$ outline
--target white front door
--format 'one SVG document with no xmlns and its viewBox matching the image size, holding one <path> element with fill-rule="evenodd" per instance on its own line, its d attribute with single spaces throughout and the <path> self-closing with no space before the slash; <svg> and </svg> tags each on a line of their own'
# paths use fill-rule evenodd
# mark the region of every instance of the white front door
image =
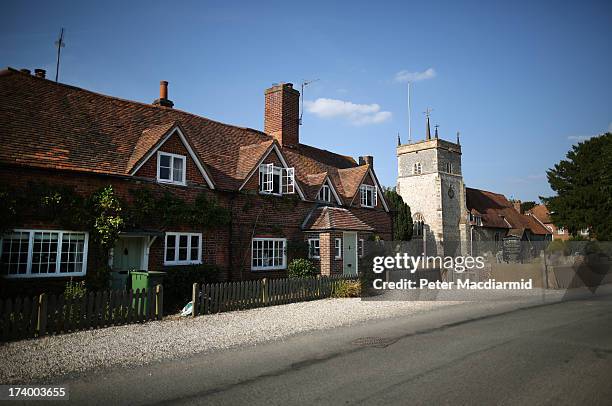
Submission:
<svg viewBox="0 0 612 406">
<path fill-rule="evenodd" d="M 357 275 L 358 271 L 357 258 L 357 233 L 351 232 L 343 232 L 343 275 Z"/>
</svg>

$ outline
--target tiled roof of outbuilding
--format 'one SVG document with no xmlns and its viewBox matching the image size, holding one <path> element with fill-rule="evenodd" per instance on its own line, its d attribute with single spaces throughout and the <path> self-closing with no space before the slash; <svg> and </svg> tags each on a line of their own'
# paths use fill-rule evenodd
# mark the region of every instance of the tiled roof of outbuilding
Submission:
<svg viewBox="0 0 612 406">
<path fill-rule="evenodd" d="M 315 231 L 334 230 L 357 231 L 371 232 L 374 229 L 359 219 L 348 210 L 343 208 L 323 206 L 316 209 L 309 216 L 304 225 L 304 230 Z"/>
<path fill-rule="evenodd" d="M 534 234 L 541 235 L 549 234 L 551 233 L 536 220 L 530 216 L 519 213 L 508 199 L 504 195 L 482 190 L 470 188 L 466 188 L 466 202 L 468 211 L 477 213 L 481 215 L 483 226 L 488 227 L 510 229 L 513 234 L 519 233 L 522 234 L 521 230 L 528 229 Z"/>
</svg>

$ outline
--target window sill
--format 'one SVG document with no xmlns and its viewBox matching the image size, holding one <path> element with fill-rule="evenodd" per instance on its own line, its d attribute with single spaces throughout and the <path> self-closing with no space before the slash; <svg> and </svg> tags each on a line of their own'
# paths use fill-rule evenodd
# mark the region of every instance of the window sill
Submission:
<svg viewBox="0 0 612 406">
<path fill-rule="evenodd" d="M 167 180 L 165 180 L 157 178 L 157 183 L 172 185 L 181 186 L 187 186 L 186 182 L 178 182 Z"/>
<path fill-rule="evenodd" d="M 164 262 L 163 265 L 166 266 L 171 266 L 190 265 L 201 265 L 202 263 L 202 261 L 176 261 L 174 262 Z"/>
<path fill-rule="evenodd" d="M 277 271 L 275 270 L 285 270 L 288 268 L 285 266 L 278 267 L 277 265 L 277 267 L 273 267 L 257 268 L 251 268 L 251 271 L 254 272 Z"/>
<path fill-rule="evenodd" d="M 259 191 L 259 195 L 269 196 L 273 196 L 280 197 L 285 196 L 281 193 L 277 193 L 267 192 Z"/>
<path fill-rule="evenodd" d="M 71 273 L 59 273 L 37 274 L 5 274 L 1 275 L 1 278 L 10 279 L 29 279 L 46 278 L 69 277 L 76 277 L 85 276 L 87 272 L 73 272 Z"/>
</svg>

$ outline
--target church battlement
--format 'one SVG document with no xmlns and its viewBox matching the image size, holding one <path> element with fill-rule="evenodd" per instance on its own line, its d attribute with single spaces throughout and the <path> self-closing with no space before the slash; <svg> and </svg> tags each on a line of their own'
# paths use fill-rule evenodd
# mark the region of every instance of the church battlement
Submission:
<svg viewBox="0 0 612 406">
<path fill-rule="evenodd" d="M 397 146 L 397 156 L 408 153 L 437 148 L 446 150 L 450 152 L 461 154 L 461 145 L 459 144 L 437 138 L 418 141 L 406 144 L 402 144 Z"/>
</svg>

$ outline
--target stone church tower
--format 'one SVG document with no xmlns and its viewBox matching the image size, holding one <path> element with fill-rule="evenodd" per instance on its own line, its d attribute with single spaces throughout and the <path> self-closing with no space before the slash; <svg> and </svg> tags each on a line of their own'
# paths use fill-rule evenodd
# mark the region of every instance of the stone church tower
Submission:
<svg viewBox="0 0 612 406">
<path fill-rule="evenodd" d="M 435 133 L 435 137 L 431 138 L 429 117 L 427 113 L 426 132 L 425 140 L 401 144 L 398 139 L 397 155 L 398 159 L 398 168 L 397 191 L 410 207 L 415 227 L 412 240 L 423 239 L 423 252 L 427 255 L 456 256 L 467 252 L 467 215 L 466 198 L 461 165 L 461 148 L 458 135 L 456 143 L 439 139 L 437 127 Z"/>
</svg>

